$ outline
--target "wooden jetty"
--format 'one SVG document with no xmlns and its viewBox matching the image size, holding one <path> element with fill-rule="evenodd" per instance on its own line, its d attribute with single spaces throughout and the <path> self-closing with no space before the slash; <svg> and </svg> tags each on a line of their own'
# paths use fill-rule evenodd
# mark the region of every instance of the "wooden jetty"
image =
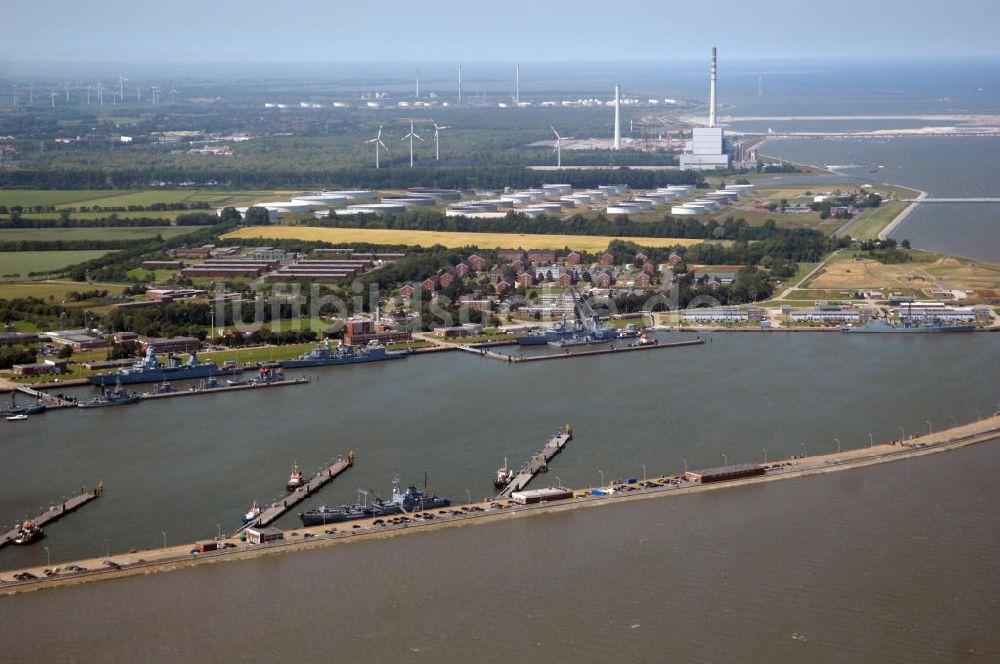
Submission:
<svg viewBox="0 0 1000 664">
<path fill-rule="evenodd" d="M 548 462 L 562 451 L 563 447 L 572 439 L 572 427 L 567 424 L 564 428 L 556 432 L 548 442 L 520 468 L 515 476 L 507 486 L 498 494 L 499 499 L 508 497 L 514 492 L 522 490 L 539 472 L 544 472 L 548 470 Z"/>
<path fill-rule="evenodd" d="M 39 528 L 58 519 L 103 495 L 104 486 L 102 481 L 94 489 L 85 491 L 78 495 L 53 506 L 41 514 L 27 520 Z M 17 533 L 16 527 L 0 536 L 0 549 L 13 541 Z"/>
<path fill-rule="evenodd" d="M 311 381 L 307 378 L 292 378 L 268 382 L 250 383 L 235 385 L 223 385 L 212 388 L 196 388 L 160 393 L 145 393 L 140 396 L 140 400 L 148 400 L 188 396 L 194 396 L 207 394 L 259 389 L 284 386 L 305 384 Z"/>
<path fill-rule="evenodd" d="M 327 467 L 323 469 L 294 491 L 287 494 L 284 498 L 273 503 L 262 511 L 256 519 L 242 525 L 236 532 L 241 532 L 251 527 L 262 527 L 270 524 L 335 478 L 354 464 L 355 455 L 352 450 L 345 459 L 340 457 Z"/>
</svg>

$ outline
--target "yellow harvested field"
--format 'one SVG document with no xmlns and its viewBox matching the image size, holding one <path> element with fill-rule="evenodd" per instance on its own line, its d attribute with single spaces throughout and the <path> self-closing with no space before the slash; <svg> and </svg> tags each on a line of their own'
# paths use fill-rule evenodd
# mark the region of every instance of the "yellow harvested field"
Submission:
<svg viewBox="0 0 1000 664">
<path fill-rule="evenodd" d="M 887 265 L 871 259 L 847 260 L 837 261 L 829 264 L 809 282 L 808 287 L 818 289 L 857 288 L 905 288 L 929 290 L 945 286 L 950 288 L 967 289 L 988 289 L 1000 287 L 1000 266 L 979 261 L 949 257 L 943 257 L 931 262 L 921 261 Z"/>
<path fill-rule="evenodd" d="M 557 249 L 569 247 L 575 250 L 594 252 L 605 249 L 614 239 L 626 239 L 645 247 L 668 247 L 701 243 L 706 240 L 675 238 L 618 238 L 603 236 L 487 233 L 378 229 L 329 228 L 301 226 L 254 226 L 240 229 L 224 235 L 222 239 L 235 238 L 288 239 L 337 243 L 364 243 L 390 245 L 403 245 L 427 247 L 440 245 L 451 248 L 474 246 L 484 249 L 490 249 L 503 247 L 529 249 Z"/>
</svg>

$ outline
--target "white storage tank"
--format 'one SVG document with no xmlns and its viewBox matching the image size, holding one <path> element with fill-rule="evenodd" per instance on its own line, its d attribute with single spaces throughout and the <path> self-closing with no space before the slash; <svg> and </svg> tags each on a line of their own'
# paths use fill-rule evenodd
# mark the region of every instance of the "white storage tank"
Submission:
<svg viewBox="0 0 1000 664">
<path fill-rule="evenodd" d="M 321 192 L 321 195 L 338 195 L 343 196 L 349 200 L 374 200 L 375 196 L 373 190 L 341 190 L 337 191 L 325 191 Z"/>
</svg>

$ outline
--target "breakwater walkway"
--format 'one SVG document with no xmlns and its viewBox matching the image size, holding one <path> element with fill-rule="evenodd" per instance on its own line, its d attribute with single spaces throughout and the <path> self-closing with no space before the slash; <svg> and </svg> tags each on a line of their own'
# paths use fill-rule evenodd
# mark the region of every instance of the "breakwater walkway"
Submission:
<svg viewBox="0 0 1000 664">
<path fill-rule="evenodd" d="M 221 541 L 219 550 L 192 556 L 190 544 L 114 555 L 115 567 L 103 565 L 104 557 L 77 561 L 84 571 L 61 572 L 45 578 L 39 566 L 3 572 L 4 585 L 0 585 L 0 594 L 11 594 L 59 586 L 183 568 L 206 563 L 246 559 L 262 555 L 360 541 L 385 538 L 458 526 L 494 523 L 506 519 L 676 495 L 688 495 L 694 492 L 711 491 L 858 468 L 952 450 L 974 444 L 1000 442 L 1000 417 L 999 413 L 982 420 L 924 435 L 826 455 L 793 458 L 769 464 L 765 475 L 707 484 L 686 480 L 685 476 L 664 474 L 622 487 L 619 483 L 575 491 L 571 499 L 528 505 L 515 505 L 492 500 L 425 513 L 422 518 L 413 515 L 378 524 L 371 520 L 356 520 L 350 528 L 301 528 L 285 534 L 283 539 L 269 544 L 247 545 L 235 537 Z M 10 581 L 13 573 L 30 572 L 36 577 Z"/>
</svg>

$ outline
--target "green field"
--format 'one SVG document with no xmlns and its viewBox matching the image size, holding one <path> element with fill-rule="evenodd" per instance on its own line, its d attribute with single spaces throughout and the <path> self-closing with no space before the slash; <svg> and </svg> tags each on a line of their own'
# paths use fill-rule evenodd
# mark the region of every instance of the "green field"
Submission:
<svg viewBox="0 0 1000 664">
<path fill-rule="evenodd" d="M 50 296 L 54 299 L 60 300 L 65 297 L 66 293 L 73 291 L 98 290 L 106 290 L 113 294 L 121 294 L 126 287 L 122 285 L 87 282 L 83 283 L 71 281 L 33 281 L 29 282 L 0 282 L 0 299 L 11 299 L 25 297 L 35 297 L 47 300 Z"/>
<path fill-rule="evenodd" d="M 853 223 L 846 230 L 846 234 L 857 239 L 876 239 L 879 233 L 883 229 L 908 207 L 908 203 L 897 201 L 885 202 L 877 208 L 867 210 Z"/>
<path fill-rule="evenodd" d="M 7 229 L 0 229 L 0 242 L 31 241 L 111 240 L 137 240 L 151 238 L 159 235 L 166 239 L 177 237 L 191 232 L 199 228 L 195 226 L 157 226 L 153 227 L 122 227 L 48 228 L 35 229 L 31 228 Z"/>
<path fill-rule="evenodd" d="M 38 251 L 16 252 L 0 252 L 0 276 L 14 274 L 18 274 L 25 278 L 30 272 L 41 272 L 60 269 L 106 255 L 109 251 L 97 250 L 82 250 L 78 251 Z"/>
<path fill-rule="evenodd" d="M 147 206 L 156 203 L 207 203 L 211 208 L 247 202 L 288 198 L 292 194 L 301 193 L 301 190 L 228 191 L 224 190 L 191 188 L 187 189 L 108 190 L 0 190 L 0 205 L 8 207 L 18 205 L 24 207 L 45 206 L 68 207 L 126 207 L 130 205 Z M 130 215 L 179 214 L 174 212 L 135 212 Z"/>
</svg>

